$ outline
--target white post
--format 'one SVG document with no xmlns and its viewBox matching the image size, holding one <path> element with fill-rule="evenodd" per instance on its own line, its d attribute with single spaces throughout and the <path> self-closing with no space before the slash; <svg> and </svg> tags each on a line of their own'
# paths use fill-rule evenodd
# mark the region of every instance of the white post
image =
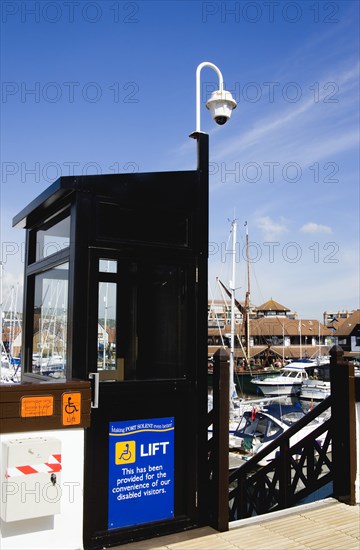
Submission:
<svg viewBox="0 0 360 550">
<path fill-rule="evenodd" d="M 223 78 L 221 72 L 217 66 L 210 62 L 203 62 L 199 64 L 196 70 L 196 132 L 201 132 L 200 119 L 200 73 L 203 67 L 207 67 L 211 68 L 217 73 L 219 80 L 219 89 L 222 93 L 223 89 Z"/>
<path fill-rule="evenodd" d="M 230 341 L 230 353 L 229 372 L 230 382 L 229 386 L 230 394 L 230 407 L 231 405 L 231 399 L 233 395 L 234 387 L 234 380 L 233 382 L 235 361 L 234 354 L 235 325 L 235 292 L 236 260 L 236 234 L 237 228 L 236 219 L 232 223 L 232 279 L 229 284 L 231 292 L 231 318 Z"/>
<path fill-rule="evenodd" d="M 247 283 L 246 302 L 245 306 L 246 306 L 246 354 L 245 358 L 247 366 L 250 368 L 250 269 L 249 250 L 248 227 L 247 221 L 245 222 L 246 232 L 246 250 L 247 272 Z"/>
</svg>

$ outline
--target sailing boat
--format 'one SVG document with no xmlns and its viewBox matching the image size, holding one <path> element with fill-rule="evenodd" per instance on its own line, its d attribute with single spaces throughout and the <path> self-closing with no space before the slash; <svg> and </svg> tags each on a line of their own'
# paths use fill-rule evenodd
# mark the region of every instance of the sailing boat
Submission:
<svg viewBox="0 0 360 550">
<path fill-rule="evenodd" d="M 245 321 L 245 326 L 249 322 L 250 299 L 250 293 L 249 282 L 246 295 L 245 308 L 235 299 L 236 281 L 236 245 L 237 223 L 234 219 L 231 224 L 232 244 L 230 253 L 232 256 L 232 268 L 231 279 L 229 282 L 230 291 L 226 290 L 231 299 L 230 322 L 229 370 L 229 449 L 234 448 L 239 451 L 239 438 L 237 434 L 245 413 L 251 414 L 257 406 L 257 410 L 262 410 L 265 401 L 269 401 L 263 399 L 259 400 L 249 399 L 251 400 L 239 399 L 234 381 L 235 365 L 235 338 L 236 334 L 235 311 L 236 306 L 241 312 Z M 244 355 L 249 365 L 250 348 L 249 343 L 249 332 L 246 328 L 246 341 L 247 339 L 246 352 L 244 349 Z M 231 452 L 232 460 L 236 462 L 237 466 L 241 465 L 242 457 L 238 455 L 234 456 Z M 211 395 L 208 399 L 208 408 L 212 408 Z M 212 426 L 210 426 L 208 432 L 210 437 L 212 430 Z M 248 279 L 249 277 L 249 267 L 248 269 Z M 242 342 L 239 340 L 242 347 Z"/>
<path fill-rule="evenodd" d="M 264 375 L 271 376 L 279 374 L 279 369 L 271 369 L 253 366 L 251 364 L 250 333 L 250 312 L 251 308 L 250 293 L 250 273 L 249 246 L 248 225 L 245 221 L 246 235 L 246 255 L 247 277 L 247 288 L 245 296 L 245 301 L 243 306 L 235 297 L 236 255 L 236 241 L 237 223 L 235 219 L 231 224 L 232 246 L 229 253 L 232 257 L 232 277 L 229 285 L 229 289 L 222 283 L 220 279 L 217 279 L 221 292 L 225 292 L 231 301 L 230 311 L 231 317 L 229 345 L 230 361 L 230 373 L 232 373 L 232 378 L 230 375 L 230 390 L 232 393 L 235 386 L 244 394 L 253 394 L 257 391 L 251 381 L 254 376 Z M 245 368 L 238 368 L 235 354 L 235 341 L 236 335 L 244 358 Z M 242 341 L 242 337 L 236 334 L 235 308 L 241 313 L 243 320 L 242 324 L 244 337 L 244 344 Z M 233 382 L 235 377 L 236 383 Z"/>
<path fill-rule="evenodd" d="M 232 437 L 237 429 L 241 419 L 245 410 L 251 409 L 251 406 L 245 400 L 238 397 L 234 381 L 235 361 L 235 304 L 238 304 L 235 298 L 235 291 L 236 263 L 235 259 L 236 249 L 236 241 L 237 223 L 235 219 L 232 223 L 231 234 L 232 232 L 232 247 L 231 251 L 232 257 L 232 275 L 229 283 L 231 303 L 230 332 L 229 363 L 229 436 Z M 208 407 L 212 409 L 211 396 L 208 396 Z M 209 428 L 209 436 L 212 431 L 212 425 Z"/>
<path fill-rule="evenodd" d="M 242 404 L 244 400 L 240 400 L 237 394 L 236 387 L 234 382 L 235 362 L 235 338 L 236 334 L 235 325 L 235 306 L 242 311 L 242 307 L 235 298 L 236 256 L 236 243 L 237 223 L 234 219 L 231 224 L 232 244 L 231 251 L 229 252 L 232 256 L 232 268 L 231 279 L 229 282 L 230 291 L 221 283 L 231 300 L 230 315 L 230 327 L 229 350 L 229 399 L 230 409 L 229 430 L 232 434 L 236 429 L 244 411 Z M 212 408 L 211 396 L 209 396 L 209 408 Z M 212 373 L 210 373 L 211 378 L 209 380 L 210 385 L 212 385 Z M 224 341 L 223 346 L 225 347 Z"/>
<path fill-rule="evenodd" d="M 249 258 L 247 253 L 247 266 L 248 284 L 244 308 L 236 301 L 235 296 L 236 261 L 235 263 L 237 222 L 233 220 L 231 229 L 232 237 L 232 271 L 228 294 L 231 298 L 229 376 L 229 402 L 230 406 L 229 423 L 229 469 L 241 467 L 245 460 L 267 445 L 305 414 L 301 408 L 283 403 L 277 398 L 272 397 L 259 399 L 239 399 L 234 381 L 235 365 L 235 338 L 236 334 L 235 307 L 239 309 L 243 315 L 245 326 L 245 333 L 246 349 L 243 348 L 244 356 L 250 368 L 250 350 L 249 323 L 250 301 L 249 268 Z M 302 437 L 317 427 L 314 423 L 309 427 L 304 428 L 298 435 Z M 270 455 L 264 459 L 265 465 L 274 455 Z M 251 378 L 256 372 L 245 373 Z M 248 248 L 248 234 L 246 230 L 246 242 Z M 209 436 L 212 431 L 210 426 Z"/>
</svg>

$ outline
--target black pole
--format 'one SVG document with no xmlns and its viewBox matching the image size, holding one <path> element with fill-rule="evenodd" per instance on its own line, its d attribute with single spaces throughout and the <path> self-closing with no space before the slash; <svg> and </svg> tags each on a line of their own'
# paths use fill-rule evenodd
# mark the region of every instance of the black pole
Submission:
<svg viewBox="0 0 360 550">
<path fill-rule="evenodd" d="M 219 348 L 214 355 L 213 384 L 213 404 L 214 416 L 213 427 L 214 449 L 215 460 L 212 480 L 213 490 L 209 504 L 212 512 L 211 525 L 216 529 L 221 532 L 229 530 L 229 383 L 229 355 L 224 349 Z"/>
<path fill-rule="evenodd" d="M 330 370 L 332 405 L 331 418 L 333 429 L 332 456 L 334 468 L 334 496 L 340 501 L 349 504 L 355 504 L 356 455 L 356 432 L 355 409 L 355 390 L 354 369 L 353 365 L 344 361 L 344 353 L 341 347 L 337 346 L 333 346 L 330 351 Z"/>
<path fill-rule="evenodd" d="M 208 383 L 207 379 L 208 333 L 207 313 L 208 297 L 208 245 L 209 233 L 208 228 L 209 212 L 209 166 L 208 135 L 200 132 L 195 132 L 189 136 L 197 140 L 197 189 L 194 189 L 194 200 L 197 204 L 196 219 L 197 231 L 196 254 L 196 269 L 197 317 L 198 321 L 195 335 L 198 395 L 198 496 L 197 500 L 198 508 L 198 519 L 199 525 L 208 525 L 208 493 L 209 489 L 207 475 L 207 465 L 208 461 L 207 450 L 207 403 Z"/>
<path fill-rule="evenodd" d="M 205 133 L 201 132 L 194 132 L 188 136 L 197 140 L 197 169 L 205 175 L 205 173 L 208 181 L 209 156 L 209 135 Z"/>
</svg>

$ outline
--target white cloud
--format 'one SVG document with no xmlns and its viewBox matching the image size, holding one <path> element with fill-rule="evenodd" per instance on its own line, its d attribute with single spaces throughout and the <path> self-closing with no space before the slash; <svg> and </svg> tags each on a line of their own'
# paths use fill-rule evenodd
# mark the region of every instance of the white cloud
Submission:
<svg viewBox="0 0 360 550">
<path fill-rule="evenodd" d="M 270 239 L 278 236 L 282 234 L 287 232 L 287 227 L 282 223 L 277 222 L 273 220 L 268 216 L 264 216 L 256 219 L 256 225 L 263 233 L 266 238 Z"/>
<path fill-rule="evenodd" d="M 308 233 L 312 234 L 317 233 L 329 234 L 333 233 L 331 227 L 324 225 L 312 222 L 308 222 L 301 227 L 300 231 L 304 233 Z"/>
<path fill-rule="evenodd" d="M 256 153 L 257 162 L 263 156 L 265 160 L 290 161 L 298 161 L 303 167 L 323 158 L 329 160 L 330 156 L 358 147 L 359 141 L 358 129 L 354 117 L 354 105 L 358 100 L 357 90 L 359 65 L 355 65 L 342 71 L 336 71 L 322 77 L 320 81 L 327 84 L 320 85 L 315 95 L 305 94 L 305 89 L 308 93 L 313 83 L 301 83 L 304 93 L 299 102 L 285 105 L 281 105 L 280 109 L 269 109 L 269 115 L 263 112 L 259 113 L 251 129 L 240 126 L 238 135 L 231 135 L 231 139 L 225 139 L 217 146 L 212 155 L 213 160 L 226 159 L 234 156 L 238 159 L 242 159 L 245 154 Z M 344 126 L 344 120 L 348 120 L 348 125 Z M 330 124 L 333 132 L 328 132 Z M 350 112 L 351 119 L 346 119 Z M 330 118 L 328 111 L 332 109 Z"/>
</svg>

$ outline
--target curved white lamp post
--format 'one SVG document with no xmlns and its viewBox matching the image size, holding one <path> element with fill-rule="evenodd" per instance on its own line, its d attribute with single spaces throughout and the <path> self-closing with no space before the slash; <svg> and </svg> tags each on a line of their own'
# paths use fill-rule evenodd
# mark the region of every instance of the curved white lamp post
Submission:
<svg viewBox="0 0 360 550">
<path fill-rule="evenodd" d="M 210 110 L 212 117 L 218 125 L 224 125 L 230 117 L 233 109 L 236 109 L 237 104 L 229 91 L 224 90 L 222 73 L 217 66 L 210 62 L 201 62 L 196 69 L 196 132 L 201 134 L 200 117 L 200 75 L 201 71 L 204 67 L 208 67 L 212 69 L 217 73 L 219 80 L 219 90 L 214 91 L 211 95 L 210 99 L 206 102 L 206 107 Z"/>
</svg>

